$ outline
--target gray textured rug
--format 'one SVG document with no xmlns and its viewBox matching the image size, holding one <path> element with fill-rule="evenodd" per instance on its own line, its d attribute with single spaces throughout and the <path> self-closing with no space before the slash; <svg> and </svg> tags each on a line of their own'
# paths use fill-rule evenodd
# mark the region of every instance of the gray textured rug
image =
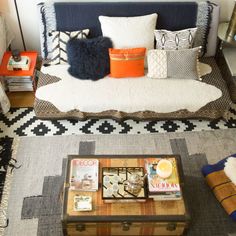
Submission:
<svg viewBox="0 0 236 236">
<path fill-rule="evenodd" d="M 207 163 L 213 163 L 233 153 L 236 153 L 236 129 L 213 131 L 141 135 L 92 135 L 70 136 L 38 137 L 28 137 L 20 138 L 16 153 L 17 162 L 23 166 L 19 169 L 14 171 L 10 192 L 8 209 L 9 225 L 5 230 L 5 235 L 10 236 L 40 236 L 44 235 L 55 236 L 62 236 L 60 218 L 61 205 L 58 198 L 63 179 L 62 171 L 65 167 L 65 159 L 68 154 L 167 154 L 175 153 L 181 155 L 185 177 L 187 199 L 192 220 L 187 235 L 192 236 L 207 236 L 211 235 L 218 236 L 222 236 L 236 232 L 236 225 L 227 215 L 216 200 L 205 183 L 200 171 L 201 167 Z"/>
</svg>

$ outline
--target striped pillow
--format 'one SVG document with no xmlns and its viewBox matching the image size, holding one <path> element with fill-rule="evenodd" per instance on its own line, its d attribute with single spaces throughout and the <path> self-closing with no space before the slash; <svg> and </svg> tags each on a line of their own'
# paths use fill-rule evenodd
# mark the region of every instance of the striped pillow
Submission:
<svg viewBox="0 0 236 236">
<path fill-rule="evenodd" d="M 50 65 L 63 64 L 67 64 L 67 55 L 66 46 L 68 41 L 73 38 L 81 39 L 82 38 L 87 38 L 87 37 L 89 33 L 89 29 L 84 29 L 86 30 L 74 31 L 70 31 L 72 32 L 66 31 L 52 31 L 50 32 L 50 36 L 52 43 L 52 48 L 51 52 L 52 57 L 51 58 Z"/>
</svg>

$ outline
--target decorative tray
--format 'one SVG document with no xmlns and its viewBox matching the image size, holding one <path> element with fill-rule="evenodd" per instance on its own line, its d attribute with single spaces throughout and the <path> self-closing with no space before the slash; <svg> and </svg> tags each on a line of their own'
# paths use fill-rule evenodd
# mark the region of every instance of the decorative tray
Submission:
<svg viewBox="0 0 236 236">
<path fill-rule="evenodd" d="M 144 168 L 140 167 L 105 167 L 103 168 L 102 169 L 102 198 L 105 202 L 126 201 L 145 201 L 147 197 L 147 192 L 145 187 Z M 131 189 L 135 185 L 130 185 L 130 181 L 134 176 L 138 177 L 137 176 L 141 179 L 139 183 L 138 184 L 137 188 Z"/>
</svg>

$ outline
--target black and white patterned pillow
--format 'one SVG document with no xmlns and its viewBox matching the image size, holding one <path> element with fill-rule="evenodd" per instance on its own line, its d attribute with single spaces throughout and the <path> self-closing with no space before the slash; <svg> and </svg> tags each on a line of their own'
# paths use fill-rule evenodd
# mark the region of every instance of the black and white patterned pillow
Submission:
<svg viewBox="0 0 236 236">
<path fill-rule="evenodd" d="M 198 58 L 200 50 L 200 46 L 195 48 L 188 49 L 172 50 L 163 50 L 157 49 L 149 50 L 147 55 L 148 61 L 148 72 L 147 76 L 151 78 L 163 79 L 165 78 L 188 79 L 192 79 L 201 80 L 198 67 L 199 65 Z"/>
<path fill-rule="evenodd" d="M 190 29 L 186 29 L 178 31 L 159 30 L 155 30 L 154 32 L 156 40 L 156 48 L 159 49 L 170 50 L 187 49 L 192 48 L 194 40 L 197 30 L 197 28 L 188 28 Z"/>
<path fill-rule="evenodd" d="M 84 29 L 86 30 L 74 31 L 70 31 L 72 32 L 66 31 L 52 31 L 50 32 L 50 36 L 52 44 L 51 53 L 51 59 L 50 63 L 51 65 L 62 64 L 67 64 L 67 57 L 66 46 L 68 41 L 72 38 L 82 39 L 83 38 L 87 38 L 87 37 L 89 33 L 89 29 Z"/>
</svg>

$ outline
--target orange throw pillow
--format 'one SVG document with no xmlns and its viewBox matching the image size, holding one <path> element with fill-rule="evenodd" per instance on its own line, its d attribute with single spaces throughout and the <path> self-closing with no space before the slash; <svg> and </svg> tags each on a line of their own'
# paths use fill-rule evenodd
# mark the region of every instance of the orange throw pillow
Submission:
<svg viewBox="0 0 236 236">
<path fill-rule="evenodd" d="M 111 48 L 109 49 L 110 63 L 110 76 L 115 78 L 134 77 L 144 76 L 144 60 L 145 56 L 146 48 L 142 48 L 122 49 L 116 49 Z"/>
</svg>

